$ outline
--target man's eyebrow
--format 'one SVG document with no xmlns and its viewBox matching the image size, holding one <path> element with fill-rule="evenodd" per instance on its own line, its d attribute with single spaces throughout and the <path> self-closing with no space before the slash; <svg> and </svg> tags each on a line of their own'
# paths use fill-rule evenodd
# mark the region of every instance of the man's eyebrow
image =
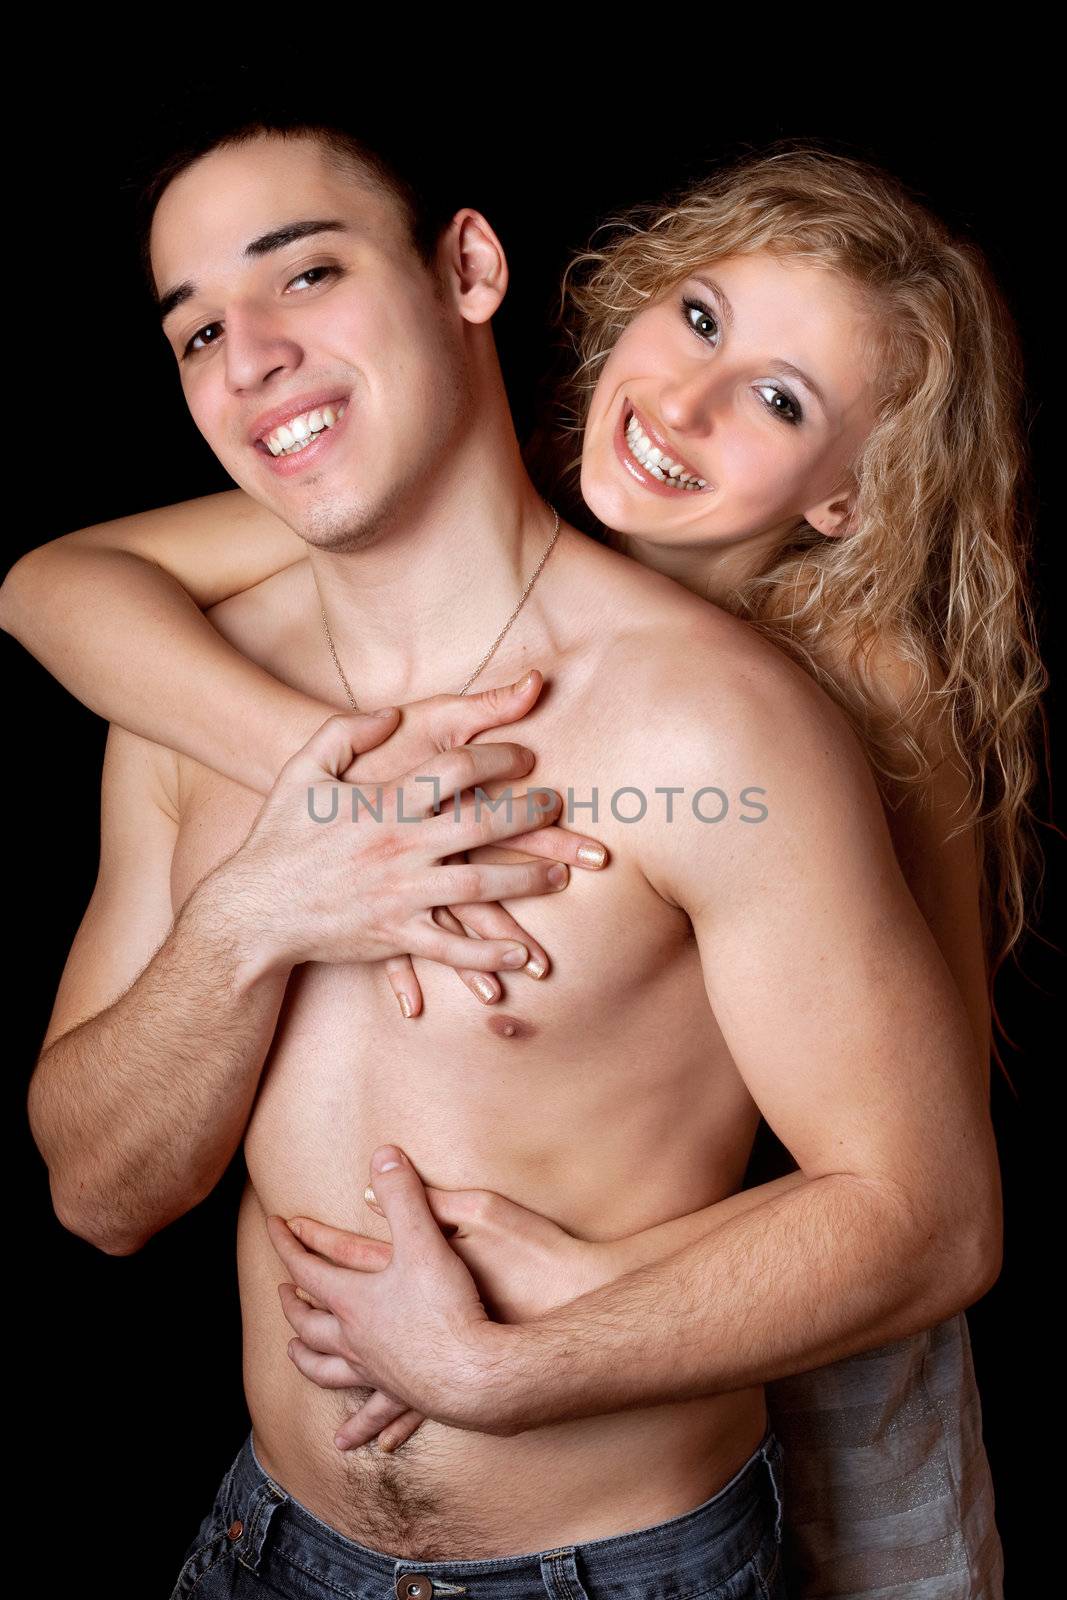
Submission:
<svg viewBox="0 0 1067 1600">
<path fill-rule="evenodd" d="M 281 249 L 297 240 L 323 232 L 353 232 L 351 225 L 338 219 L 306 219 L 283 225 L 249 242 L 244 248 L 243 255 L 247 258 L 257 258 Z M 199 292 L 194 282 L 186 280 L 168 291 L 157 300 L 160 321 L 164 322 L 174 310 Z"/>
<path fill-rule="evenodd" d="M 787 374 L 806 386 L 821 406 L 825 414 L 829 417 L 829 408 L 823 392 L 812 378 L 793 364 L 780 357 L 775 357 L 771 360 L 783 373 Z M 734 312 L 729 300 L 719 284 L 705 274 L 695 273 L 693 277 L 711 291 L 722 311 L 725 322 L 730 326 L 734 324 Z"/>
</svg>

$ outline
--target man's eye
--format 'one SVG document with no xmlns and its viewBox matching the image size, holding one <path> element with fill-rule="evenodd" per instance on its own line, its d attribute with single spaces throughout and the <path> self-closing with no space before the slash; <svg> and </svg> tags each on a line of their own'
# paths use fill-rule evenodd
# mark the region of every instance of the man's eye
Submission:
<svg viewBox="0 0 1067 1600">
<path fill-rule="evenodd" d="M 696 300 L 684 299 L 683 304 L 685 320 L 700 337 L 709 337 L 709 328 L 714 329 L 717 335 L 719 326 L 718 322 L 708 307 Z"/>
<path fill-rule="evenodd" d="M 340 269 L 326 264 L 307 268 L 292 278 L 286 286 L 287 290 L 294 284 L 315 274 L 322 274 L 339 275 Z M 205 346 L 197 346 L 196 342 L 213 329 L 220 327 L 221 323 L 216 323 L 205 326 L 192 335 L 183 352 L 183 357 L 197 353 Z M 212 338 L 209 343 L 218 342 Z"/>
</svg>

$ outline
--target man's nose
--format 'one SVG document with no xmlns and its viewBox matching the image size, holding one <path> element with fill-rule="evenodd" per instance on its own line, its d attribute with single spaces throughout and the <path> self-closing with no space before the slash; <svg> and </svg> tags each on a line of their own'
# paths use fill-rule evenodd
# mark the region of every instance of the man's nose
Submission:
<svg viewBox="0 0 1067 1600">
<path fill-rule="evenodd" d="M 272 372 L 280 368 L 299 366 L 303 356 L 299 345 L 268 312 L 247 307 L 229 310 L 226 320 L 224 361 L 227 384 L 232 391 L 256 389 Z"/>
</svg>

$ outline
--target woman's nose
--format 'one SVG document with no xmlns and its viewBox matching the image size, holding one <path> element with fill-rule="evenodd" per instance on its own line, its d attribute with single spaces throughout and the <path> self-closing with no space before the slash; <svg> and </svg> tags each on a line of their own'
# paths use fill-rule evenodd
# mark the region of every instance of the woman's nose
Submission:
<svg viewBox="0 0 1067 1600">
<path fill-rule="evenodd" d="M 698 371 L 679 376 L 662 386 L 659 397 L 660 414 L 664 423 L 679 432 L 703 433 L 711 427 L 714 403 L 715 386 L 706 372 Z"/>
</svg>

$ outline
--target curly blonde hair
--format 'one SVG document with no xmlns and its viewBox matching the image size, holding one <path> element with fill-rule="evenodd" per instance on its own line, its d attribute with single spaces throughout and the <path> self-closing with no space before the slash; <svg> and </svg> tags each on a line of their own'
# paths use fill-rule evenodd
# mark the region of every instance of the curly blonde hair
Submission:
<svg viewBox="0 0 1067 1600">
<path fill-rule="evenodd" d="M 894 808 L 909 789 L 925 786 L 940 756 L 953 746 L 968 780 L 968 813 L 948 837 L 976 827 L 988 993 L 992 1019 L 1006 1039 L 992 995 L 998 971 L 1027 928 L 1027 902 L 1043 881 L 1043 859 L 1030 800 L 1038 775 L 1034 749 L 1038 720 L 1048 738 L 1041 697 L 1048 684 L 1030 597 L 1032 514 L 1021 348 L 1008 306 L 979 248 L 954 234 L 893 176 L 866 162 L 805 141 L 786 140 L 740 157 L 654 205 L 641 205 L 608 219 L 566 269 L 554 325 L 569 368 L 552 393 L 551 414 L 527 449 L 527 464 L 581 527 L 621 549 L 621 539 L 592 522 L 579 493 L 580 440 L 601 365 L 634 315 L 715 259 L 758 251 L 811 260 L 838 273 L 873 315 L 872 366 L 877 420 L 852 466 L 858 492 L 846 537 L 825 537 L 800 518 L 766 565 L 719 602 L 800 663 L 846 713 L 864 743 L 884 803 Z M 1008 1078 L 994 1038 L 993 1055 Z"/>
</svg>

